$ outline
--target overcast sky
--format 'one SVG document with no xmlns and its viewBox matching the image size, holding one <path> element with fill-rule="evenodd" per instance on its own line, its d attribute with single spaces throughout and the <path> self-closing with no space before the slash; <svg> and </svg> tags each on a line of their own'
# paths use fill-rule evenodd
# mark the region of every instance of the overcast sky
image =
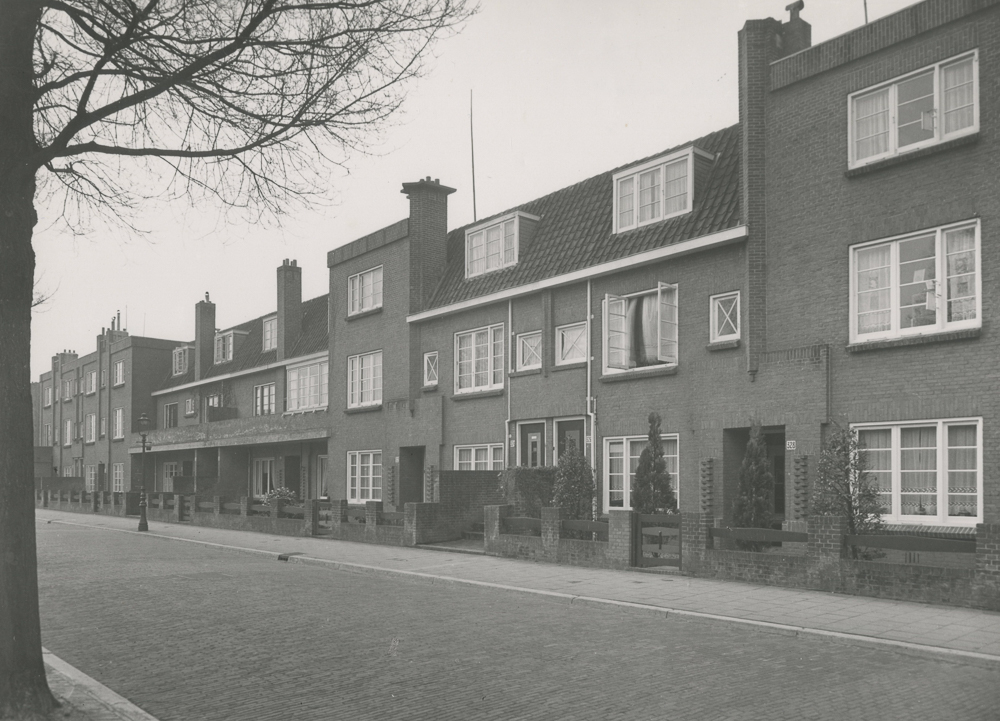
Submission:
<svg viewBox="0 0 1000 721">
<path fill-rule="evenodd" d="M 49 369 L 52 355 L 64 349 L 92 353 L 96 336 L 118 309 L 130 334 L 187 341 L 194 336 L 194 305 L 208 291 L 217 307 L 217 323 L 221 329 L 275 310 L 275 268 L 287 257 L 303 266 L 304 299 L 327 293 L 326 252 L 407 216 L 408 208 L 400 184 L 430 175 L 459 190 L 449 198 L 449 228 L 473 219 L 469 135 L 469 92 L 474 92 L 477 207 L 480 218 L 737 122 L 737 33 L 747 19 L 787 19 L 786 0 L 481 0 L 481 11 L 456 35 L 437 44 L 425 76 L 410 85 L 404 111 L 381 137 L 373 138 L 369 154 L 348 157 L 344 169 L 329 169 L 337 204 L 283 218 L 281 227 L 226 225 L 217 208 L 151 205 L 136 221 L 150 233 L 140 237 L 102 229 L 77 237 L 62 229 L 51 211 L 41 207 L 34 237 L 40 290 L 53 295 L 32 317 L 32 378 Z M 864 0 L 807 0 L 801 16 L 812 24 L 814 45 L 864 24 Z M 867 0 L 870 21 L 912 4 L 911 0 Z"/>
</svg>

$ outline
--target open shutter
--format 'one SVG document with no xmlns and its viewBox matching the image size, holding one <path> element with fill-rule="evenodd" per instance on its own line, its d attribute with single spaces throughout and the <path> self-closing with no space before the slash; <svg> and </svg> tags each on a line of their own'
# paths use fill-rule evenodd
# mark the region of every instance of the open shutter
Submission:
<svg viewBox="0 0 1000 721">
<path fill-rule="evenodd" d="M 674 364 L 678 363 L 677 321 L 677 285 L 659 282 L 658 287 L 658 361 Z"/>
<path fill-rule="evenodd" d="M 605 297 L 606 318 L 605 329 L 605 346 L 607 350 L 607 366 L 611 368 L 628 370 L 628 332 L 626 320 L 627 301 L 623 298 L 608 294 Z"/>
</svg>

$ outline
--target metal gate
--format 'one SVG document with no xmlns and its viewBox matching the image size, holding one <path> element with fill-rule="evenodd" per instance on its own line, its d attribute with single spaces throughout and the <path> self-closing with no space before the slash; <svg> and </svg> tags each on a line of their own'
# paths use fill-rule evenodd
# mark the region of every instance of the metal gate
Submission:
<svg viewBox="0 0 1000 721">
<path fill-rule="evenodd" d="M 641 567 L 668 566 L 681 568 L 681 514 L 638 514 L 633 536 L 634 566 Z"/>
</svg>

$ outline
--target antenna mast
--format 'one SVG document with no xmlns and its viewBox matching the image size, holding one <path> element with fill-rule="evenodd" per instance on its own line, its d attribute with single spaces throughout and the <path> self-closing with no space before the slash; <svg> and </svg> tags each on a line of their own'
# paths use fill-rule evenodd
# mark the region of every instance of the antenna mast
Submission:
<svg viewBox="0 0 1000 721">
<path fill-rule="evenodd" d="M 472 189 L 473 209 L 474 223 L 477 219 L 476 198 L 475 172 L 474 149 L 473 114 L 473 92 L 470 88 L 470 138 L 471 156 L 472 178 Z"/>
</svg>

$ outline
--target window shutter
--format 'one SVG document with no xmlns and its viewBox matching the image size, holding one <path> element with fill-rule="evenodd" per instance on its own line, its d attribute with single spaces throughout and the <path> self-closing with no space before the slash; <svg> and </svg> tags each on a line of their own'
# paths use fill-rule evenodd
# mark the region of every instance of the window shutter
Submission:
<svg viewBox="0 0 1000 721">
<path fill-rule="evenodd" d="M 605 344 L 607 351 L 607 364 L 609 368 L 628 370 L 628 331 L 626 321 L 627 301 L 623 298 L 607 294 L 605 300 L 607 319 L 605 326 Z"/>
<path fill-rule="evenodd" d="M 659 282 L 658 287 L 658 360 L 667 363 L 677 363 L 677 285 Z"/>
</svg>

